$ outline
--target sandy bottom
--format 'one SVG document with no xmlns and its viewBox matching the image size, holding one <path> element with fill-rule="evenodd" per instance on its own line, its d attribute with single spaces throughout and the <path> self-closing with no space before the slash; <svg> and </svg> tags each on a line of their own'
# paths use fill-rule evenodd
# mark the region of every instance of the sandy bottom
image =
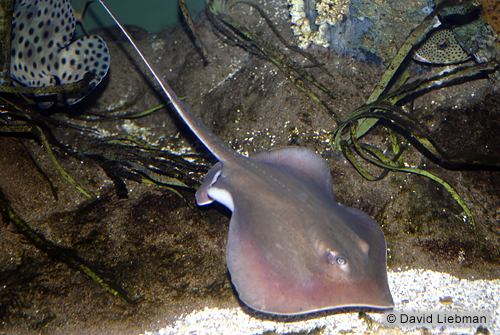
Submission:
<svg viewBox="0 0 500 335">
<path fill-rule="evenodd" d="M 384 319 L 388 313 L 366 312 L 373 322 L 369 322 L 369 318 L 359 318 L 359 310 L 309 319 L 304 318 L 300 321 L 295 321 L 288 319 L 273 320 L 272 317 L 256 316 L 250 316 L 241 308 L 226 309 L 210 308 L 205 308 L 180 317 L 170 326 L 154 331 L 146 331 L 142 334 L 159 334 L 163 335 L 178 334 L 200 335 L 205 334 L 260 334 L 267 331 L 275 331 L 279 333 L 285 333 L 311 330 L 317 327 L 325 327 L 321 334 L 327 335 L 334 334 L 421 334 L 424 326 L 433 334 L 474 334 L 481 325 L 465 326 L 458 324 L 452 324 L 433 326 L 423 324 L 397 327 L 384 325 Z M 500 280 L 470 280 L 460 279 L 451 275 L 428 270 L 410 270 L 398 272 L 389 271 L 389 283 L 396 306 L 392 312 L 397 315 L 402 312 L 412 313 L 421 313 L 437 315 L 437 313 L 450 315 L 466 312 L 476 314 L 485 312 L 488 316 L 488 324 L 483 325 L 492 334 L 500 334 L 500 311 L 498 298 L 500 294 Z"/>
</svg>

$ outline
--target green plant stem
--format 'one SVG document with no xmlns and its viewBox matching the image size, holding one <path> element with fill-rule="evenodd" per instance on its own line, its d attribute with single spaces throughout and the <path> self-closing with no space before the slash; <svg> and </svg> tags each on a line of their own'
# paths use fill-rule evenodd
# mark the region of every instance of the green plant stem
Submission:
<svg viewBox="0 0 500 335">
<path fill-rule="evenodd" d="M 76 270 L 84 273 L 97 282 L 106 290 L 113 295 L 126 303 L 132 302 L 122 293 L 112 287 L 91 269 L 77 256 L 72 254 L 74 250 L 67 248 L 63 248 L 45 239 L 43 235 L 34 231 L 29 225 L 16 214 L 9 204 L 2 190 L 0 188 L 0 211 L 1 211 L 5 221 L 12 223 L 12 224 L 17 232 L 22 235 L 33 245 L 38 249 L 46 253 L 51 257 L 66 264 L 70 267 Z"/>
<path fill-rule="evenodd" d="M 202 41 L 197 34 L 195 26 L 190 14 L 187 6 L 185 2 L 185 0 L 178 0 L 179 5 L 181 9 L 181 11 L 185 19 L 188 24 L 193 35 L 195 44 L 198 46 L 201 51 L 203 58 L 205 59 L 208 54 L 208 53 Z"/>
<path fill-rule="evenodd" d="M 40 127 L 36 126 L 37 132 L 43 143 L 47 153 L 51 159 L 56 168 L 63 177 L 69 182 L 79 191 L 84 195 L 89 198 L 93 197 L 87 192 L 64 170 L 58 162 L 54 155 L 46 137 Z"/>
<path fill-rule="evenodd" d="M 366 160 L 373 164 L 382 168 L 398 172 L 405 172 L 420 175 L 428 178 L 442 185 L 452 196 L 455 200 L 462 208 L 466 214 L 466 218 L 465 219 L 469 221 L 473 229 L 476 229 L 475 219 L 465 202 L 458 193 L 449 183 L 427 171 L 415 168 L 404 167 L 396 164 L 385 155 L 377 148 L 363 143 L 358 143 L 355 134 L 356 129 L 353 123 L 350 128 L 352 136 L 351 138 L 358 153 Z M 344 141 L 341 146 L 349 145 Z"/>
<path fill-rule="evenodd" d="M 332 117 L 337 124 L 340 124 L 340 119 L 336 114 L 325 102 L 320 99 L 305 85 L 304 80 L 311 83 L 322 91 L 328 94 L 330 98 L 334 99 L 335 97 L 327 88 L 320 83 L 302 67 L 296 63 L 282 52 L 276 47 L 264 41 L 238 22 L 229 16 L 224 14 L 219 14 L 212 17 L 212 19 L 217 28 L 223 32 L 225 36 L 234 42 L 256 53 L 261 55 L 275 64 L 292 82 L 296 87 L 319 105 L 328 115 Z"/>
</svg>

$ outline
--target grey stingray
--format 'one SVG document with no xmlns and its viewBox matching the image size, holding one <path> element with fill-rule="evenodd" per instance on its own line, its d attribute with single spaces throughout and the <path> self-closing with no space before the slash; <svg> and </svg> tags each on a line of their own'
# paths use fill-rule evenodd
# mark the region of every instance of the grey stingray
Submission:
<svg viewBox="0 0 500 335">
<path fill-rule="evenodd" d="M 261 312 L 285 315 L 294 315 L 348 306 L 391 308 L 393 303 L 388 284 L 386 266 L 386 243 L 381 229 L 371 217 L 356 209 L 342 206 L 335 201 L 329 168 L 321 156 L 306 148 L 290 147 L 257 153 L 248 158 L 238 154 L 206 128 L 182 103 L 141 52 L 126 30 L 116 19 L 104 3 L 100 0 L 141 56 L 185 123 L 219 161 L 207 174 L 204 183 L 195 194 L 198 204 L 203 205 L 216 201 L 223 204 L 232 211 L 226 254 L 227 263 L 232 281 L 242 301 L 250 307 Z"/>
</svg>

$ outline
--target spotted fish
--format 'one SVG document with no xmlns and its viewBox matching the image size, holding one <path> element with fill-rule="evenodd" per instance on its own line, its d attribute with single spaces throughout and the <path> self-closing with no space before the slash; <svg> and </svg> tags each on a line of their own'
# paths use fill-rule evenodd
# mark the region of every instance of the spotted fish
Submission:
<svg viewBox="0 0 500 335">
<path fill-rule="evenodd" d="M 454 64 L 463 62 L 469 60 L 471 57 L 464 50 L 457 41 L 453 32 L 451 29 L 440 29 L 433 31 L 414 53 L 413 58 L 418 61 L 426 63 L 446 65 L 447 64 Z"/>
<path fill-rule="evenodd" d="M 96 75 L 87 88 L 81 91 L 69 92 L 59 99 L 70 105 L 79 102 L 96 87 L 107 73 L 109 66 L 109 54 L 105 43 L 99 36 L 95 35 L 82 37 L 71 43 L 75 29 L 75 19 L 73 10 L 68 0 L 15 0 L 12 28 L 11 57 L 11 77 L 17 82 L 29 87 L 51 86 L 58 84 L 68 84 L 81 80 L 88 71 Z M 53 103 L 56 97 L 52 96 L 39 96 L 39 106 L 43 108 L 49 108 Z"/>
</svg>

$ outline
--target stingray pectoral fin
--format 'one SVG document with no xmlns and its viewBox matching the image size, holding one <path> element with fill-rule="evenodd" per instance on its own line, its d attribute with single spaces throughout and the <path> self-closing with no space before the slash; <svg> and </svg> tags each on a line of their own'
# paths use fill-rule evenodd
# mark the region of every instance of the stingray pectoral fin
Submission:
<svg viewBox="0 0 500 335">
<path fill-rule="evenodd" d="M 208 195 L 208 190 L 217 180 L 221 172 L 222 168 L 222 164 L 219 162 L 214 165 L 206 175 L 203 184 L 200 186 L 195 195 L 197 203 L 199 206 L 206 205 L 211 203 L 215 200 Z"/>
<path fill-rule="evenodd" d="M 284 292 L 273 292 L 273 288 L 269 289 L 270 285 L 277 284 L 276 271 L 269 263 L 262 251 L 262 246 L 251 225 L 249 218 L 240 208 L 236 208 L 233 212 L 231 219 L 227 245 L 226 250 L 226 260 L 232 282 L 235 287 L 241 301 L 253 309 L 265 312 L 275 313 L 280 312 L 273 306 L 269 306 L 268 300 L 275 300 L 275 296 L 281 296 Z"/>
<path fill-rule="evenodd" d="M 236 289 L 240 299 L 244 304 L 257 311 L 281 315 L 298 315 L 345 307 L 359 307 L 392 308 L 394 304 L 387 283 L 387 279 L 367 276 L 356 278 L 345 278 L 333 280 L 317 273 L 310 273 L 306 268 L 293 270 L 282 267 L 277 267 L 269 262 L 266 254 L 262 253 L 256 240 L 245 231 L 232 231 L 228 239 L 227 262 L 232 282 Z M 229 228 L 235 228 L 234 220 Z"/>
<path fill-rule="evenodd" d="M 332 185 L 331 174 L 328 166 L 325 160 L 320 155 L 309 149 L 300 147 L 285 147 L 269 151 L 265 150 L 255 153 L 250 156 L 251 159 L 259 162 L 269 164 L 280 169 L 286 169 L 297 178 L 304 180 L 317 187 L 320 193 L 321 192 L 332 200 L 334 200 Z"/>
<path fill-rule="evenodd" d="M 358 278 L 359 282 L 359 292 L 365 295 L 366 303 L 367 306 L 382 308 L 392 308 L 394 304 L 390 291 L 388 283 L 387 270 L 387 247 L 384 235 L 381 229 L 372 217 L 361 211 L 352 207 L 340 206 L 347 216 L 346 221 L 350 223 L 349 227 L 355 234 L 353 237 L 355 244 L 369 260 L 363 268 L 363 275 Z"/>
<path fill-rule="evenodd" d="M 296 239 L 290 235 L 285 240 L 277 237 L 269 240 L 269 231 L 264 231 L 256 226 L 256 221 L 266 215 L 269 227 L 280 223 L 273 220 L 271 213 L 262 207 L 249 208 L 236 202 L 231 220 L 227 248 L 227 263 L 232 281 L 242 302 L 253 309 L 263 312 L 284 315 L 297 315 L 343 307 L 361 307 L 390 308 L 394 306 L 387 280 L 385 240 L 380 229 L 372 219 L 353 210 L 340 206 L 334 210 L 343 212 L 339 217 L 362 221 L 358 228 L 366 230 L 367 234 L 360 234 L 350 247 L 361 250 L 356 258 L 346 249 L 347 254 L 351 256 L 352 266 L 351 271 L 343 271 L 342 267 L 334 268 L 327 272 L 321 271 L 329 262 L 327 257 L 317 257 L 313 247 L 304 239 Z M 301 212 L 292 210 L 279 214 L 283 222 L 302 221 Z M 282 231 L 287 235 L 296 231 L 299 226 L 295 224 L 292 231 Z M 285 242 L 293 238 L 292 248 L 287 248 Z M 300 236 L 312 235 L 306 231 L 301 232 Z M 333 239 L 328 245 L 339 246 Z M 328 238 L 325 230 L 319 237 Z M 278 248 L 277 241 L 282 241 Z M 341 232 L 339 223 L 337 230 Z"/>
<path fill-rule="evenodd" d="M 367 276 L 356 278 L 345 277 L 334 280 L 318 273 L 308 271 L 305 264 L 298 264 L 299 268 L 291 269 L 285 266 L 280 266 L 273 257 L 264 251 L 259 239 L 245 221 L 245 215 L 238 213 L 238 208 L 236 208 L 231 220 L 227 249 L 227 263 L 232 280 L 241 301 L 254 310 L 281 315 L 297 315 L 343 307 L 364 307 L 387 308 L 393 307 L 393 301 L 388 287 L 386 278 L 374 278 Z"/>
</svg>

